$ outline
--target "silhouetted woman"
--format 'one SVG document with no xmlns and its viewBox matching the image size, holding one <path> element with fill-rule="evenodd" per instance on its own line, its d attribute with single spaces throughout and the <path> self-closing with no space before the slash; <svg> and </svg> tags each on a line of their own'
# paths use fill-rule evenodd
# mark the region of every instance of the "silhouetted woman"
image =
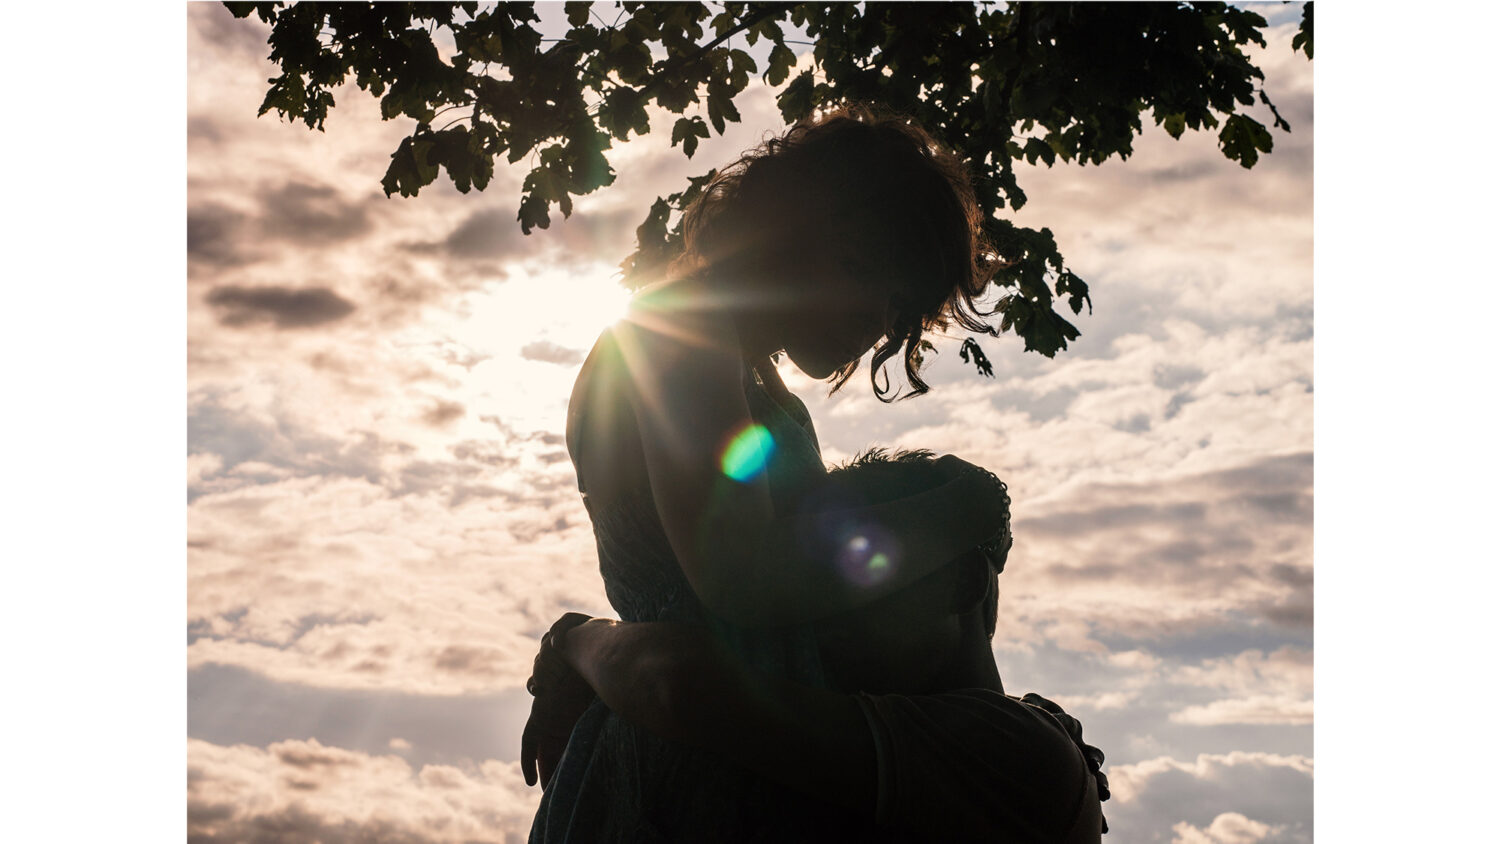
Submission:
<svg viewBox="0 0 1500 844">
<path fill-rule="evenodd" d="M 807 409 L 782 384 L 770 356 L 783 351 L 805 374 L 842 386 L 873 347 L 871 384 L 884 402 L 896 396 L 881 367 L 899 354 L 913 394 L 927 391 L 917 371 L 922 334 L 954 322 L 970 330 L 989 331 L 974 303 L 996 268 L 980 231 L 980 216 L 962 164 L 922 131 L 900 119 L 849 109 L 793 127 L 722 170 L 685 215 L 685 252 L 662 281 L 637 293 L 627 317 L 603 334 L 581 369 L 570 403 L 566 440 L 595 533 L 607 596 L 625 621 L 685 621 L 705 624 L 754 667 L 805 683 L 824 682 L 808 623 L 866 604 L 915 581 L 1006 528 L 1006 497 L 993 476 L 952 456 L 941 459 L 943 483 L 918 495 L 873 507 L 845 509 L 817 492 L 826 474 Z M 825 838 L 841 831 L 836 815 L 818 801 L 771 786 L 705 754 L 663 741 L 618 718 L 597 701 L 579 717 L 559 761 L 562 736 L 577 713 L 560 703 L 550 712 L 539 695 L 522 764 L 538 759 L 546 789 L 532 833 L 535 842 L 792 840 Z"/>
</svg>

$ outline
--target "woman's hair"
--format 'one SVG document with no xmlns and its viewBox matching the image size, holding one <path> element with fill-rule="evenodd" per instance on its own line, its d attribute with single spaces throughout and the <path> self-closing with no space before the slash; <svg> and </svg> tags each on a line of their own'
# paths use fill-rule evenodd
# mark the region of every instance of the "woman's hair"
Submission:
<svg viewBox="0 0 1500 844">
<path fill-rule="evenodd" d="M 836 260 L 858 277 L 886 274 L 897 283 L 894 320 L 887 334 L 876 344 L 871 367 L 871 384 L 881 401 L 893 401 L 896 392 L 876 378 L 884 363 L 904 347 L 905 372 L 914 396 L 929 389 L 918 373 L 923 332 L 955 324 L 970 331 L 997 334 L 976 302 L 1001 265 L 983 233 L 983 220 L 963 161 L 906 118 L 864 106 L 849 106 L 798 122 L 782 136 L 769 139 L 717 173 L 683 215 L 684 252 L 675 265 L 680 272 L 723 267 L 742 272 L 776 275 L 792 268 L 801 257 L 822 250 L 837 249 Z M 830 376 L 834 392 L 850 378 L 859 365 L 855 360 Z"/>
</svg>

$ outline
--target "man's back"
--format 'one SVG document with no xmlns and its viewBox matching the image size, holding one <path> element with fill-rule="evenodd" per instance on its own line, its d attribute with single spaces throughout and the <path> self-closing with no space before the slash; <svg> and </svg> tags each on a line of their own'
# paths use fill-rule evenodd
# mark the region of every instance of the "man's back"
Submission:
<svg viewBox="0 0 1500 844">
<path fill-rule="evenodd" d="M 916 840 L 1051 842 L 1078 844 L 1100 841 L 1102 823 L 1097 784 L 1083 752 L 1055 717 L 1040 707 L 989 689 L 967 689 L 930 695 L 857 695 L 875 740 L 877 773 L 877 823 Z"/>
</svg>

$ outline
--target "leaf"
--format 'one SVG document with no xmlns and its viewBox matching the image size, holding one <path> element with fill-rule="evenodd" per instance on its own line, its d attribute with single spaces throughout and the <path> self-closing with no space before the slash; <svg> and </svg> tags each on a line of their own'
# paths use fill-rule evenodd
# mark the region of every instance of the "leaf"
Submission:
<svg viewBox="0 0 1500 844">
<path fill-rule="evenodd" d="M 963 361 L 972 363 L 979 374 L 988 377 L 994 378 L 993 366 L 977 342 L 971 337 L 966 337 L 963 342 L 960 349 L 960 356 Z"/>
<path fill-rule="evenodd" d="M 627 140 L 631 130 L 642 136 L 650 131 L 649 116 L 645 107 L 645 102 L 638 91 L 633 88 L 621 86 L 611 89 L 605 96 L 599 107 L 597 117 L 598 125 L 616 139 Z"/>
<path fill-rule="evenodd" d="M 733 90 L 737 93 L 748 85 L 749 76 L 758 70 L 754 60 L 747 52 L 736 49 L 730 51 L 729 56 L 731 83 Z"/>
<path fill-rule="evenodd" d="M 555 144 L 542 150 L 539 156 L 540 163 L 529 172 L 523 183 L 523 199 L 517 216 L 522 226 L 523 234 L 529 234 L 533 227 L 545 229 L 550 226 L 549 206 L 556 203 L 565 217 L 570 216 L 572 208 L 571 188 L 564 162 L 564 148 Z"/>
<path fill-rule="evenodd" d="M 1180 139 L 1186 128 L 1186 115 L 1183 113 L 1167 114 L 1161 122 L 1162 127 L 1175 139 Z"/>
<path fill-rule="evenodd" d="M 416 196 L 420 188 L 429 184 L 436 178 L 439 169 L 427 161 L 427 154 L 433 144 L 429 141 L 419 140 L 412 136 L 403 139 L 391 157 L 392 161 L 381 183 L 387 197 L 398 192 L 403 196 Z"/>
<path fill-rule="evenodd" d="M 1056 154 L 1052 147 L 1039 138 L 1028 138 L 1022 152 L 1029 163 L 1035 164 L 1039 159 L 1048 166 L 1052 166 L 1056 158 Z"/>
<path fill-rule="evenodd" d="M 567 19 L 570 25 L 574 27 L 578 27 L 582 26 L 588 22 L 591 2 L 565 2 L 564 6 Z"/>
<path fill-rule="evenodd" d="M 1260 152 L 1271 152 L 1273 145 L 1273 140 L 1268 130 L 1260 123 L 1247 115 L 1241 114 L 1233 114 L 1228 117 L 1219 135 L 1219 145 L 1225 156 L 1240 163 L 1246 169 L 1252 168 L 1257 161 Z"/>
<path fill-rule="evenodd" d="M 1084 304 L 1088 305 L 1090 314 L 1092 314 L 1092 304 L 1087 284 L 1080 278 L 1069 270 L 1063 270 L 1058 276 L 1055 288 L 1059 298 L 1065 295 L 1069 297 L 1069 306 L 1075 315 L 1080 313 Z"/>
<path fill-rule="evenodd" d="M 670 213 L 670 207 L 667 201 L 658 197 L 652 206 L 646 218 L 636 229 L 637 249 L 620 264 L 623 275 L 622 283 L 629 289 L 636 289 L 650 282 L 666 265 L 672 255 L 666 224 Z"/>
<path fill-rule="evenodd" d="M 734 104 L 731 96 L 724 93 L 715 93 L 711 84 L 707 104 L 707 111 L 709 120 L 718 134 L 723 135 L 727 122 L 740 122 L 741 116 Z"/>
<path fill-rule="evenodd" d="M 1305 2 L 1303 9 L 1303 14 L 1299 29 L 1292 39 L 1291 44 L 1293 51 L 1302 49 L 1309 60 L 1313 59 L 1314 6 L 1313 2 Z"/>
<path fill-rule="evenodd" d="M 777 44 L 772 50 L 768 59 L 768 66 L 763 78 L 771 87 L 779 86 L 785 82 L 796 63 L 796 57 L 792 50 L 784 44 Z"/>
<path fill-rule="evenodd" d="M 257 7 L 268 6 L 274 5 L 269 3 L 245 2 L 226 2 L 222 3 L 231 13 L 236 18 L 245 18 L 253 12 L 257 11 Z"/>
<path fill-rule="evenodd" d="M 812 69 L 808 69 L 797 75 L 792 81 L 777 97 L 777 103 L 785 122 L 791 124 L 811 113 L 814 84 Z"/>
<path fill-rule="evenodd" d="M 690 160 L 697 147 L 699 138 L 710 138 L 710 132 L 700 116 L 679 118 L 674 124 L 671 139 L 671 146 L 676 147 L 679 142 L 683 144 L 684 152 Z"/>
<path fill-rule="evenodd" d="M 711 22 L 716 37 L 721 37 L 736 25 L 735 15 L 726 10 L 715 16 Z"/>
</svg>

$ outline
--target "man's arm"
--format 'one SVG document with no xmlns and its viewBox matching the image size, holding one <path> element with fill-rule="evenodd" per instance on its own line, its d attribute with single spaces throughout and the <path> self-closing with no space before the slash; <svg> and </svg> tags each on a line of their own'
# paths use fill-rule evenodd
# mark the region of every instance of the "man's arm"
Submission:
<svg viewBox="0 0 1500 844">
<path fill-rule="evenodd" d="M 876 775 L 874 746 L 864 717 L 853 697 L 795 684 L 750 670 L 717 644 L 704 628 L 665 623 L 628 623 L 595 618 L 566 632 L 555 645 L 561 655 L 616 714 L 662 737 L 702 748 L 787 786 L 874 818 Z"/>
</svg>

